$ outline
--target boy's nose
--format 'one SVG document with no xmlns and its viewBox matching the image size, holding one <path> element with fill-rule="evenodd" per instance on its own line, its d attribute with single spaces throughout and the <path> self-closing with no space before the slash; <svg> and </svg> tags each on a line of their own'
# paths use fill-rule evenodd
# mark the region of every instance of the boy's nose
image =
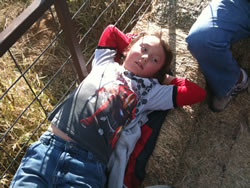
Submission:
<svg viewBox="0 0 250 188">
<path fill-rule="evenodd" d="M 146 54 L 144 54 L 140 57 L 142 57 L 143 62 L 146 62 L 148 58 L 148 55 Z"/>
</svg>

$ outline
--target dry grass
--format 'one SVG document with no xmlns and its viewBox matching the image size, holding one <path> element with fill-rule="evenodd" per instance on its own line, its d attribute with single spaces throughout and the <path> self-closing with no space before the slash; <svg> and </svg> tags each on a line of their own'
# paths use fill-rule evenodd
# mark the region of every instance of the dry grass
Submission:
<svg viewBox="0 0 250 188">
<path fill-rule="evenodd" d="M 147 174 L 143 186 L 159 184 L 164 184 L 173 185 L 178 188 L 207 188 L 211 187 L 216 188 L 246 188 L 250 187 L 250 154 L 249 150 L 250 138 L 250 96 L 247 92 L 243 92 L 236 98 L 231 103 L 226 110 L 220 113 L 213 113 L 208 107 L 209 92 L 207 98 L 202 103 L 189 107 L 175 109 L 169 113 L 161 130 L 155 150 L 147 166 Z M 175 5 L 170 6 L 167 0 L 159 0 L 154 2 L 154 8 L 151 14 L 151 22 L 140 22 L 135 26 L 145 29 L 145 25 L 150 24 L 150 28 L 157 30 L 162 29 L 176 54 L 174 63 L 172 67 L 174 73 L 178 76 L 184 76 L 192 80 L 206 89 L 206 83 L 196 61 L 187 50 L 185 40 L 190 27 L 195 20 L 195 14 L 197 17 L 197 5 L 202 1 L 192 0 L 187 0 L 179 2 Z M 232 45 L 233 54 L 239 63 L 247 72 L 250 76 L 250 56 L 249 52 L 250 46 L 249 38 Z M 204 7 L 208 1 L 204 1 L 198 7 Z"/>
<path fill-rule="evenodd" d="M 250 154 L 249 150 L 250 138 L 250 102 L 249 95 L 245 92 L 237 97 L 223 113 L 214 113 L 209 110 L 207 104 L 207 99 L 200 104 L 172 110 L 168 115 L 162 128 L 156 148 L 147 166 L 147 174 L 143 185 L 168 184 L 183 188 L 190 187 L 246 188 L 250 187 Z M 161 30 L 176 54 L 171 68 L 175 75 L 187 77 L 205 88 L 206 83 L 197 63 L 186 48 L 185 38 L 192 24 L 199 13 L 205 6 L 208 1 L 190 0 L 177 1 L 176 5 L 171 3 L 176 1 L 160 0 L 155 0 L 153 11 L 145 16 L 142 21 L 138 22 L 135 27 L 131 25 L 128 31 L 132 28 L 135 33 L 146 30 Z M 50 15 L 46 14 L 27 34 L 21 38 L 15 46 L 11 49 L 18 61 L 22 70 L 28 67 L 34 59 L 56 34 Z M 35 93 L 39 93 L 68 55 L 63 38 L 60 38 L 53 46 L 26 75 Z M 36 101 L 18 122 L 7 137 L 0 145 L 14 157 L 17 152 L 46 115 Z M 2 135 L 15 120 L 18 115 L 33 98 L 33 96 L 23 78 L 22 78 L 0 102 L 0 134 Z M 70 63 L 63 70 L 39 98 L 47 111 L 51 110 L 75 78 L 75 74 Z M 110 9 L 88 35 L 81 45 L 86 60 L 90 57 L 97 43 L 97 39 L 106 25 L 116 22 L 121 11 L 128 7 L 128 3 L 115 1 L 118 7 Z M 81 38 L 97 17 L 110 1 L 91 1 L 77 17 L 75 21 L 77 25 L 79 38 Z M 7 54 L 0 59 L 0 95 L 17 79 L 20 74 Z M 248 51 L 250 47 L 249 39 L 233 46 L 234 56 L 250 75 L 250 55 Z M 14 13 L 7 16 L 9 20 L 17 15 L 27 4 L 25 0 L 8 1 L 1 1 L 1 14 Z M 0 183 L 3 187 L 8 185 L 15 171 L 16 166 L 9 170 Z M 1 173 L 10 161 L 6 155 L 1 150 L 0 163 Z M 71 11 L 74 12 L 81 3 L 76 0 L 71 0 Z M 36 140 L 40 133 L 47 128 L 49 123 L 45 122 L 40 130 L 30 142 Z M 134 14 L 130 12 L 118 25 L 122 29 L 127 22 L 128 15 Z M 0 14 L 0 29 L 7 25 L 6 18 L 3 22 Z M 141 2 L 136 1 L 136 8 Z"/>
<path fill-rule="evenodd" d="M 38 98 L 44 106 L 43 110 L 38 102 L 37 100 L 28 108 L 17 122 L 13 128 L 11 127 L 18 117 L 33 100 L 34 96 L 24 78 L 23 76 L 9 91 L 0 101 L 0 122 L 1 138 L 7 130 L 11 129 L 0 145 L 9 155 L 2 151 L 0 155 L 1 162 L 0 163 L 1 175 L 12 161 L 9 154 L 13 159 L 20 150 L 29 139 L 33 132 L 46 117 L 46 113 L 44 110 L 49 111 L 51 110 L 56 102 L 56 97 L 52 95 L 50 91 L 46 90 Z M 20 70 L 15 65 L 9 53 L 6 53 L 0 60 L 0 97 L 21 75 L 20 71 L 24 72 L 27 68 L 42 51 L 45 46 L 47 46 L 53 35 L 53 28 L 47 28 L 41 20 L 31 28 L 29 32 L 19 39 L 17 43 L 10 49 L 15 58 Z M 25 77 L 35 94 L 38 95 L 44 87 L 46 83 L 45 81 L 48 75 L 44 72 L 46 68 L 51 72 L 53 68 L 52 67 L 56 68 L 56 65 L 48 67 L 50 64 L 45 62 L 52 59 L 56 56 L 55 52 L 49 51 L 46 55 L 41 58 L 38 63 L 29 70 L 25 75 Z M 28 6 L 28 1 L 13 1 L 8 3 L 1 4 L 5 6 L 5 7 L 1 9 L 1 13 L 4 13 L 5 22 L 4 27 L 6 27 L 24 8 Z M 7 186 L 18 165 L 14 164 L 1 180 L 1 186 Z M 47 128 L 48 123 L 44 123 L 37 133 L 32 137 L 29 143 L 36 141 L 41 133 Z M 17 159 L 18 162 L 23 155 L 27 146 L 26 145 Z M 57 66 L 61 62 L 58 59 Z"/>
<path fill-rule="evenodd" d="M 16 123 L 13 128 L 10 127 L 34 98 L 34 96 L 23 77 L 19 80 L 0 101 L 0 132 L 1 138 L 7 130 L 11 128 L 10 131 L 0 145 L 11 157 L 1 150 L 0 155 L 0 173 L 2 174 L 12 160 L 24 145 L 28 140 L 35 130 L 46 117 L 48 112 L 52 110 L 60 98 L 64 95 L 68 88 L 77 77 L 72 66 L 71 60 L 50 84 L 41 94 L 38 98 L 44 109 L 42 108 L 37 100 L 28 108 Z M 34 24 L 30 30 L 17 41 L 10 49 L 15 58 L 21 72 L 25 71 L 49 44 L 56 35 L 59 28 L 55 25 L 50 13 L 46 11 L 46 14 Z M 25 75 L 25 77 L 35 94 L 38 95 L 69 55 L 63 36 L 60 36 L 58 40 L 49 49 Z M 109 24 L 114 24 L 122 13 L 127 7 L 129 2 L 121 2 L 115 1 L 110 10 L 101 17 L 99 22 L 93 27 L 91 32 L 86 37 L 81 44 L 86 61 L 91 56 L 97 44 L 100 35 L 105 27 Z M 83 37 L 84 33 L 91 27 L 99 15 L 111 1 L 89 1 L 74 21 L 77 27 L 77 31 L 79 39 Z M 11 58 L 10 54 L 6 53 L 0 59 L 0 96 L 18 79 L 21 74 Z M 14 18 L 20 14 L 31 2 L 31 0 L 14 0 L 10 1 L 2 0 L 0 2 L 1 9 L 0 14 L 0 32 L 9 25 Z M 118 23 L 118 27 L 124 28 L 140 5 L 140 1 L 136 1 L 123 19 Z M 7 172 L 0 181 L 0 187 L 7 187 L 18 165 L 14 164 Z M 29 144 L 37 140 L 43 131 L 47 129 L 49 122 L 45 121 L 34 136 L 30 139 Z M 70 0 L 70 10 L 72 15 L 84 1 L 76 0 Z M 17 159 L 19 163 L 27 147 L 27 145 Z M 134 24 L 131 24 L 128 30 L 132 28 Z M 52 11 L 54 12 L 53 6 Z"/>
</svg>

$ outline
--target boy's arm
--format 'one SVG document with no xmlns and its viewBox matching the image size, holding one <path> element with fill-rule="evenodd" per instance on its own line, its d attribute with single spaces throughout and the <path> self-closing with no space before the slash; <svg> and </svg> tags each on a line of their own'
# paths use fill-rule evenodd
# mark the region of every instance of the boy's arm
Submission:
<svg viewBox="0 0 250 188">
<path fill-rule="evenodd" d="M 176 77 L 168 75 L 166 75 L 164 82 L 165 85 L 174 85 L 177 87 L 176 98 L 176 102 L 177 106 L 191 105 L 197 103 L 201 101 L 205 98 L 206 94 L 205 90 L 196 84 L 190 81 L 185 78 Z"/>
<path fill-rule="evenodd" d="M 129 37 L 121 31 L 116 27 L 114 25 L 110 25 L 106 27 L 102 34 L 98 43 L 98 48 L 103 48 L 101 47 L 109 48 L 117 50 L 118 55 L 119 54 L 123 54 L 122 53 L 128 45 L 132 39 Z"/>
</svg>

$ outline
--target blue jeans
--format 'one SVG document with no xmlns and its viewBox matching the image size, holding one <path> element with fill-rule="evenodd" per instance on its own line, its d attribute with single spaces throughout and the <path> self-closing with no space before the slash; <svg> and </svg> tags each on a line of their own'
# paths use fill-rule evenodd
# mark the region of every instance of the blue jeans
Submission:
<svg viewBox="0 0 250 188">
<path fill-rule="evenodd" d="M 215 95 L 219 97 L 227 95 L 240 78 L 240 67 L 232 55 L 230 48 L 232 43 L 247 37 L 250 36 L 250 3 L 246 0 L 213 0 L 202 12 L 192 27 L 186 40 L 188 44 L 188 48 L 193 56 L 196 58 L 203 72 L 208 84 Z"/>
<path fill-rule="evenodd" d="M 35 142 L 28 148 L 26 153 L 22 160 L 20 165 L 11 183 L 10 187 L 25 187 L 34 188 L 32 187 L 47 188 L 58 187 L 62 188 L 75 187 L 88 188 L 92 187 L 95 188 L 104 187 L 106 182 L 106 178 L 105 171 L 107 166 L 102 163 L 97 161 L 93 154 L 80 148 L 76 143 L 66 141 L 56 136 L 52 132 L 47 131 L 40 137 L 40 141 Z"/>
</svg>

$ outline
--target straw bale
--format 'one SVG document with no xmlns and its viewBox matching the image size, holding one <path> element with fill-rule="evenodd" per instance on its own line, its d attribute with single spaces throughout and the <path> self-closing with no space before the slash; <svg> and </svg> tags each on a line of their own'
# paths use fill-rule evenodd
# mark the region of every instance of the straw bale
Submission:
<svg viewBox="0 0 250 188">
<path fill-rule="evenodd" d="M 199 104 L 175 109 L 170 111 L 166 118 L 158 139 L 156 147 L 147 165 L 146 172 L 146 177 L 142 186 L 161 184 L 173 185 L 178 187 L 250 187 L 250 154 L 249 150 L 250 138 L 250 95 L 246 92 L 240 93 L 229 105 L 224 112 L 216 113 L 212 112 L 208 107 L 210 93 L 207 89 L 205 79 L 196 61 L 191 55 L 187 49 L 185 39 L 192 24 L 199 13 L 206 5 L 208 1 L 199 4 L 200 11 L 196 12 L 197 3 L 191 0 L 187 0 L 175 5 L 171 5 L 174 11 L 169 9 L 169 1 L 159 0 L 154 2 L 154 5 L 150 15 L 145 15 L 143 19 L 138 22 L 134 29 L 135 32 L 144 31 L 162 31 L 163 35 L 167 38 L 175 54 L 174 60 L 172 66 L 172 72 L 177 76 L 184 76 L 198 84 L 208 91 L 206 99 Z M 247 72 L 250 76 L 250 56 L 249 52 L 250 46 L 249 38 L 232 45 L 233 55 L 239 63 Z M 181 17 L 184 11 L 179 7 L 190 8 L 192 15 L 188 18 Z M 178 25 L 178 23 L 184 24 L 187 19 L 187 26 Z M 165 12 L 172 11 L 172 14 Z"/>
</svg>

